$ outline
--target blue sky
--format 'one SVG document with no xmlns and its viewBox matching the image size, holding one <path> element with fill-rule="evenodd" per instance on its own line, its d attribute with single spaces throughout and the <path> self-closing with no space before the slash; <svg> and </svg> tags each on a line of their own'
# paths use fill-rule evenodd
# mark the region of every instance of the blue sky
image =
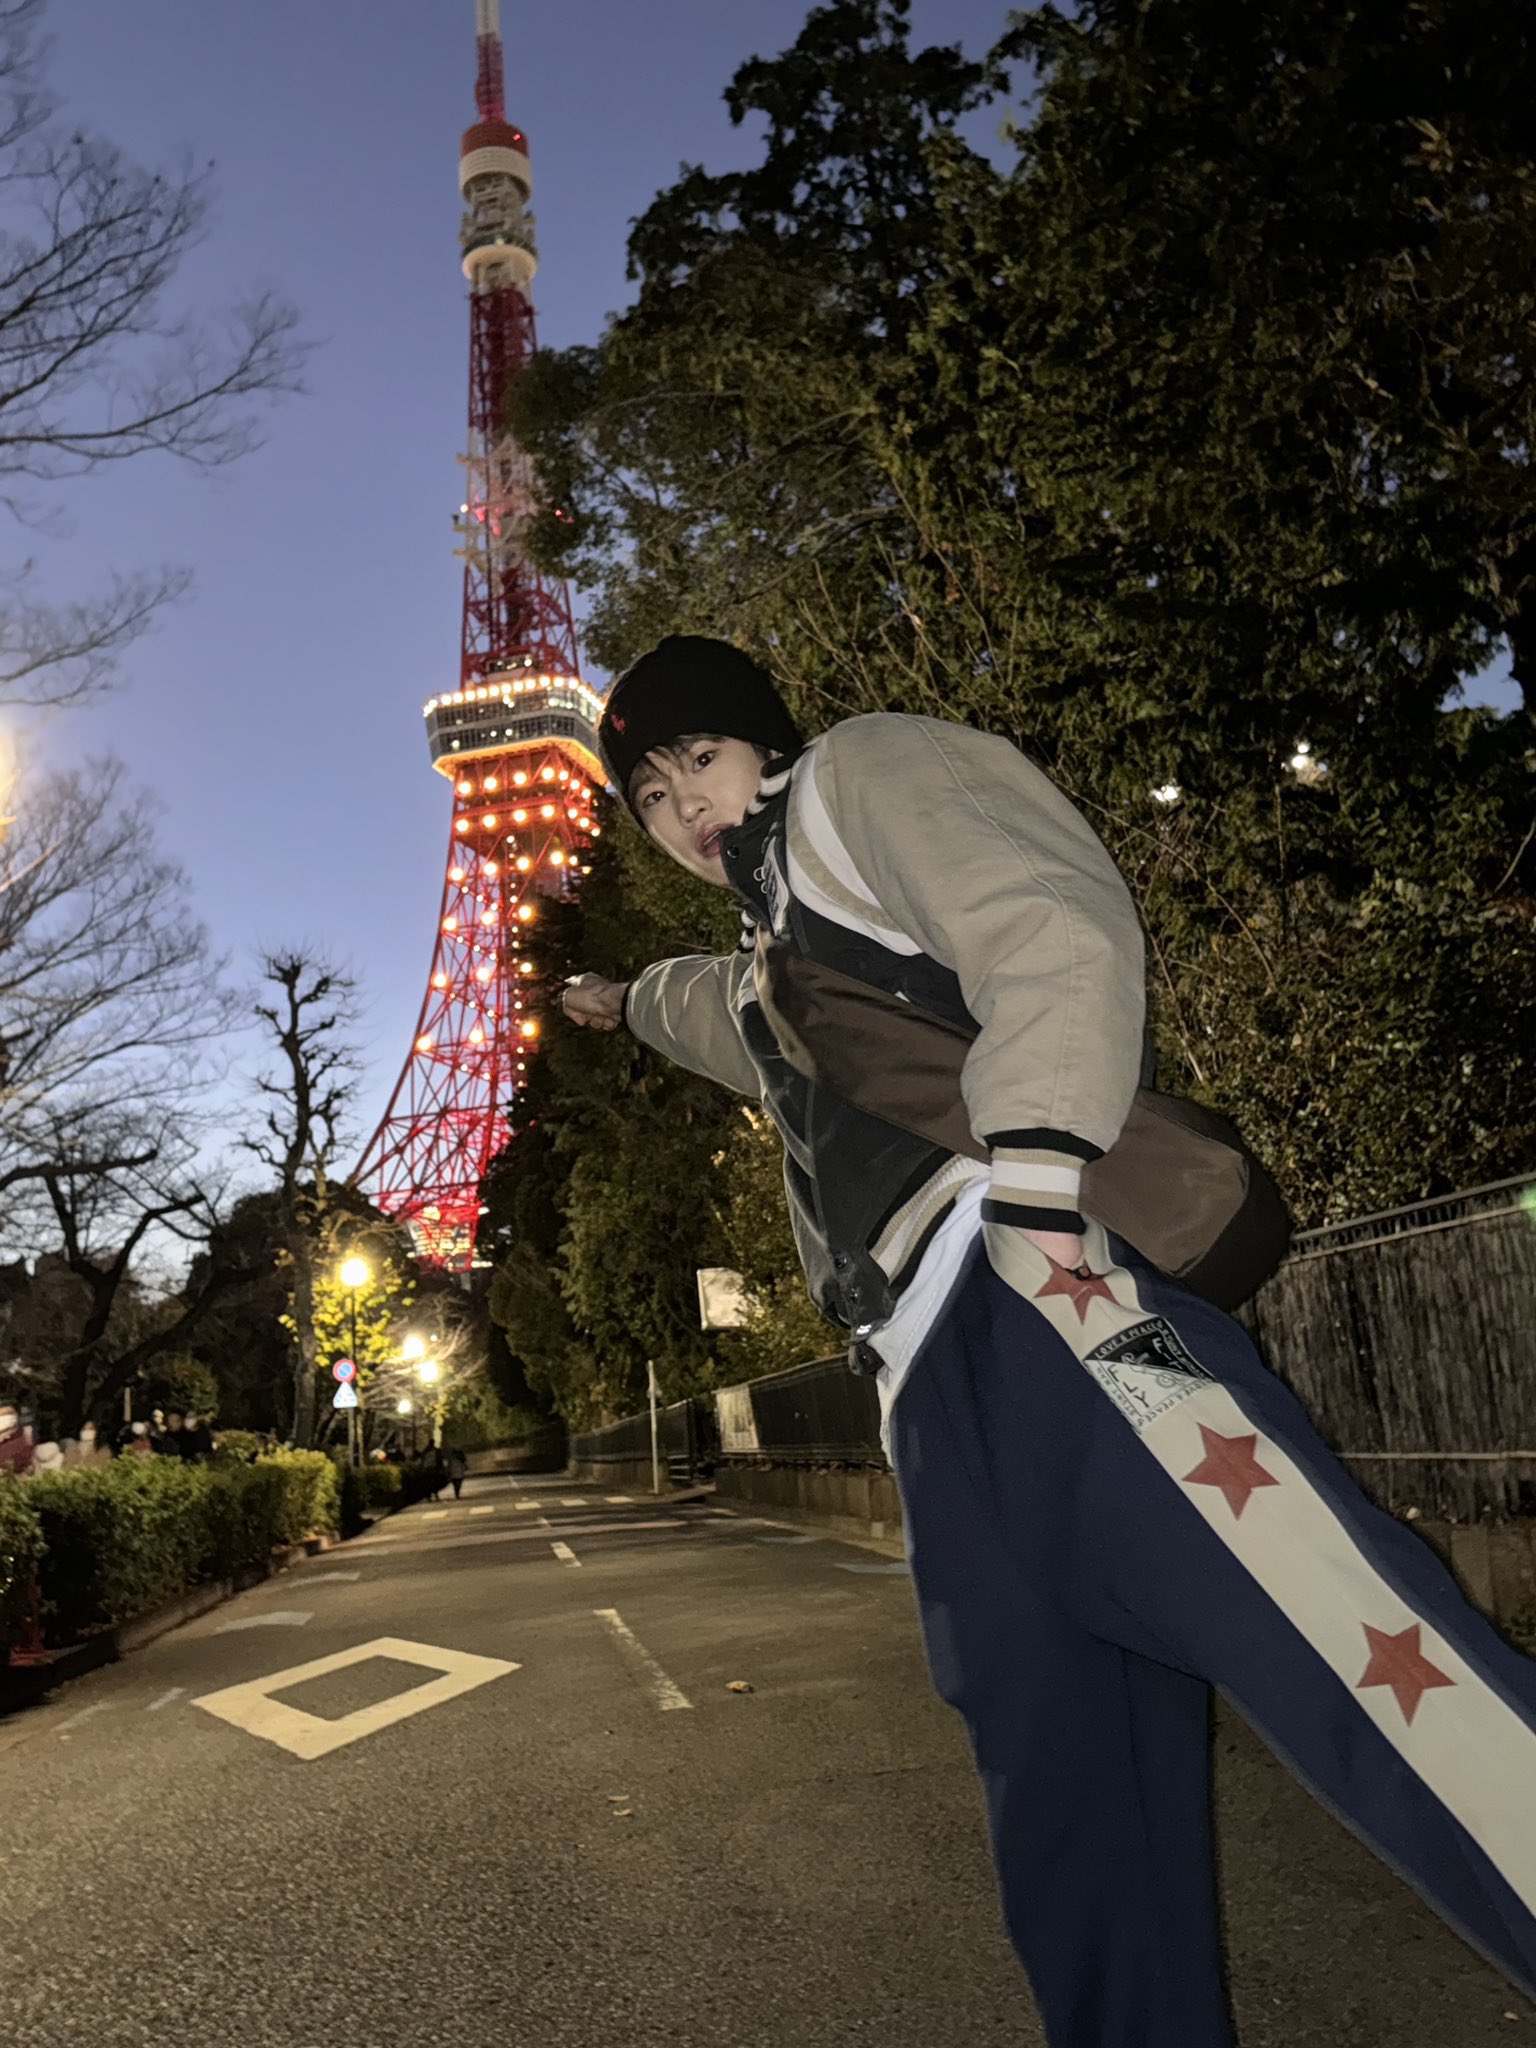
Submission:
<svg viewBox="0 0 1536 2048">
<path fill-rule="evenodd" d="M 194 590 L 126 660 L 121 692 L 49 734 L 49 752 L 116 751 L 164 798 L 164 843 L 192 872 L 198 909 L 220 948 L 243 962 L 257 945 L 308 938 L 350 963 L 367 992 L 364 1124 L 380 1113 L 408 1044 L 428 966 L 448 822 L 448 789 L 428 764 L 419 706 L 457 673 L 460 579 L 449 522 L 461 496 L 456 456 L 464 436 L 467 319 L 457 249 L 457 136 L 473 117 L 474 0 L 53 0 L 51 79 L 69 119 L 109 135 L 140 160 L 181 151 L 216 163 L 218 198 L 211 233 L 183 272 L 188 294 L 216 307 L 269 280 L 295 302 L 316 345 L 305 395 L 281 406 L 260 452 L 212 478 L 148 460 L 74 489 L 68 542 L 38 545 L 54 585 L 97 583 L 112 570 L 172 561 L 194 571 Z M 535 290 L 542 340 L 555 347 L 597 338 L 605 314 L 627 301 L 623 251 L 629 222 L 686 159 L 718 169 L 750 158 L 750 137 L 731 128 L 720 95 L 738 62 L 786 46 L 805 15 L 803 0 L 567 0 L 556 8 L 503 0 L 510 116 L 530 137 L 542 262 Z M 1003 22 L 1005 0 L 915 0 L 916 34 L 982 48 Z"/>
</svg>

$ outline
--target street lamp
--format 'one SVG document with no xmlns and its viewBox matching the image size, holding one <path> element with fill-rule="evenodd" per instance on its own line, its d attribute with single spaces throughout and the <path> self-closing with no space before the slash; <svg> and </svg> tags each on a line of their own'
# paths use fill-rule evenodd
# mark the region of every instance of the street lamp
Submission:
<svg viewBox="0 0 1536 2048">
<path fill-rule="evenodd" d="M 396 1406 L 396 1413 L 401 1416 L 410 1416 L 412 1433 L 412 1452 L 414 1456 L 416 1448 L 416 1429 L 414 1405 L 411 1399 L 407 1397 L 398 1400 Z"/>
<path fill-rule="evenodd" d="M 436 1360 L 422 1359 L 416 1366 L 417 1376 L 425 1386 L 436 1386 L 440 1379 L 440 1369 Z M 433 1445 L 441 1445 L 441 1398 L 434 1394 L 431 1405 L 433 1424 Z"/>
<path fill-rule="evenodd" d="M 357 1367 L 357 1298 L 359 1290 L 367 1286 L 372 1278 L 371 1269 L 364 1259 L 352 1255 L 341 1264 L 338 1276 L 340 1284 L 349 1293 L 351 1354 L 354 1366 Z M 349 1410 L 349 1433 L 353 1438 L 353 1465 L 361 1466 L 362 1461 L 363 1434 L 360 1410 Z M 352 1428 L 354 1414 L 356 1418 L 356 1429 Z"/>
</svg>

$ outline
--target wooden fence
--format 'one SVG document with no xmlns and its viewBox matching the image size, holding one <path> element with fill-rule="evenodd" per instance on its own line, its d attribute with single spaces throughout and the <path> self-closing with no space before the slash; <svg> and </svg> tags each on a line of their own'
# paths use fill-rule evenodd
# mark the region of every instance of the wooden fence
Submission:
<svg viewBox="0 0 1536 2048">
<path fill-rule="evenodd" d="M 1392 1510 L 1460 1521 L 1536 1513 L 1536 1175 L 1527 1175 L 1457 1195 L 1303 1234 L 1286 1263 L 1241 1315 L 1271 1365 L 1308 1407 L 1322 1432 L 1373 1496 Z"/>
</svg>

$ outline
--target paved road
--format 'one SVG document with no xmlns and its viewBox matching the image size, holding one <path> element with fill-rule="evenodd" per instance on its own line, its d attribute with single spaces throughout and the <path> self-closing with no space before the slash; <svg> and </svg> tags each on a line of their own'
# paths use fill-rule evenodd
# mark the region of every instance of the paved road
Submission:
<svg viewBox="0 0 1536 2048">
<path fill-rule="evenodd" d="M 1028 2048 L 1041 2040 L 1025 1986 L 1000 1928 L 963 1728 L 927 1687 L 904 1566 L 876 1550 L 693 1506 L 606 1499 L 602 1488 L 500 1477 L 470 1483 L 461 1506 L 421 1507 L 231 1603 L 0 1727 L 0 2035 L 10 2048 L 443 2048 L 714 2048 Z M 1536 2036 L 1536 2017 L 1278 1771 L 1238 1725 L 1221 1723 L 1217 1742 L 1234 1980 L 1245 2048 L 1480 2048 Z M 1177 1900 L 1140 1901 L 1177 1938 Z"/>
</svg>

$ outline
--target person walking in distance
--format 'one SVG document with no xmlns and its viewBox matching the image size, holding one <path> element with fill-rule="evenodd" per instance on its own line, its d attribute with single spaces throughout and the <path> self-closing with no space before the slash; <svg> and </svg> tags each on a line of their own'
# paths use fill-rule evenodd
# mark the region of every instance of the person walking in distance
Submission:
<svg viewBox="0 0 1536 2048">
<path fill-rule="evenodd" d="M 983 1783 L 1003 1911 L 1054 2048 L 1231 2048 L 1211 1842 L 1209 1708 L 1218 1687 L 1296 1774 L 1512 1981 L 1536 1996 L 1536 1668 L 1477 1614 L 1428 1545 L 1366 1498 L 1231 1317 L 1106 1227 L 1083 1183 L 1121 1138 L 1146 1073 L 1143 934 L 1125 882 L 1082 814 L 1010 741 L 942 721 L 881 713 L 850 718 L 805 744 L 767 672 L 726 642 L 674 635 L 638 660 L 613 686 L 599 732 L 610 781 L 649 839 L 688 872 L 734 891 L 744 911 L 740 951 L 657 961 L 626 984 L 586 971 L 561 994 L 571 1024 L 615 1031 L 766 1105 L 782 1135 L 790 1216 L 813 1299 L 850 1333 L 853 1363 L 875 1376 L 932 1680 L 964 1718 Z M 785 954 L 866 986 L 969 1037 L 958 1085 L 968 1129 L 948 1148 L 905 1123 L 901 1092 L 921 1082 L 872 1031 L 863 1064 L 885 1088 L 886 1115 L 832 1092 L 769 1015 L 772 960 Z"/>
<path fill-rule="evenodd" d="M 461 1498 L 463 1484 L 467 1474 L 467 1456 L 463 1449 L 455 1446 L 447 1450 L 445 1456 L 445 1468 L 447 1477 L 452 1485 L 455 1501 Z"/>
</svg>

